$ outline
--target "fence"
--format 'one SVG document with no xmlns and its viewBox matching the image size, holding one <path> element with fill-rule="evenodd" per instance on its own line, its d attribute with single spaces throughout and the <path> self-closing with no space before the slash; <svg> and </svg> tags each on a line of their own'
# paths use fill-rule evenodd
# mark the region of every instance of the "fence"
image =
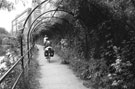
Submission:
<svg viewBox="0 0 135 89">
<path fill-rule="evenodd" d="M 27 67 L 30 61 L 30 55 L 32 48 L 33 50 L 34 45 L 31 46 L 30 44 L 31 42 L 30 43 L 31 38 L 30 34 L 36 30 L 32 28 L 32 25 L 35 25 L 35 22 L 38 21 L 39 17 L 40 18 L 47 13 L 51 12 L 54 14 L 50 17 L 47 17 L 43 19 L 50 18 L 55 18 L 59 19 L 64 20 L 69 23 L 70 22 L 66 21 L 66 19 L 55 17 L 56 12 L 64 12 L 69 14 L 73 16 L 73 14 L 71 12 L 63 10 L 59 10 L 59 5 L 56 9 L 52 10 L 51 10 L 44 12 L 37 17 L 33 22 L 31 25 L 31 16 L 32 14 L 39 6 L 48 1 L 49 0 L 45 0 L 38 5 L 31 11 L 29 8 L 28 11 L 29 12 L 25 19 L 19 20 L 21 21 L 19 22 L 24 24 L 22 25 L 23 24 L 19 25 L 19 30 L 21 34 L 20 44 L 21 44 L 20 48 L 21 54 L 21 56 L 13 66 L 0 78 L 0 85 L 4 80 L 15 67 L 21 62 L 21 70 L 11 89 L 15 89 L 16 86 L 19 81 L 20 78 L 23 74 L 25 69 L 27 69 Z M 15 17 L 15 21 L 14 19 L 12 23 L 13 29 L 12 27 L 12 32 L 14 35 L 14 31 L 15 29 L 15 33 L 18 29 L 18 24 L 17 22 L 20 16 L 21 18 L 21 16 L 20 14 L 16 19 Z M 28 38 L 24 38 L 27 39 L 27 49 L 25 50 L 29 50 L 24 54 L 22 53 L 24 53 L 23 51 L 24 49 L 23 44 L 24 44 L 22 35 L 24 35 Z M 26 29 L 26 24 L 28 21 L 28 25 L 31 26 L 27 28 L 30 28 L 26 31 L 28 31 L 26 36 L 25 33 L 24 29 L 25 31 Z M 26 62 L 24 62 L 24 58 L 27 56 L 29 57 L 27 59 Z M 22 12 L 22 15 L 27 12 L 26 10 L 23 14 Z M 63 1 L 64 0 L 62 0 L 61 1 L 60 5 Z M 36 28 L 35 26 L 34 28 Z"/>
<path fill-rule="evenodd" d="M 0 78 L 0 85 L 4 80 L 7 76 L 8 76 L 11 71 L 13 71 L 16 66 L 21 62 L 21 67 L 22 71 L 20 71 L 19 75 L 15 81 L 11 89 L 14 89 L 16 86 L 18 82 L 26 67 L 27 65 L 28 67 L 28 63 L 30 59 L 28 59 L 24 64 L 24 60 L 23 62 L 25 56 L 27 56 L 28 52 L 32 52 L 30 51 L 34 48 L 32 47 L 31 46 L 30 50 L 29 50 L 22 56 L 16 61 L 17 62 L 13 64 L 15 65 L 11 65 L 13 66 Z"/>
</svg>

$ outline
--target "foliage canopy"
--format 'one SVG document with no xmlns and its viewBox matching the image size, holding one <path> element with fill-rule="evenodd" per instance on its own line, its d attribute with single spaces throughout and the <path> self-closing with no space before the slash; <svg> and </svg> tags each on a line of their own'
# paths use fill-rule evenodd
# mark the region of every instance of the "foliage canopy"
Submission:
<svg viewBox="0 0 135 89">
<path fill-rule="evenodd" d="M 71 11 L 74 13 L 74 17 L 76 20 L 70 24 L 66 24 L 63 22 L 60 24 L 56 23 L 49 27 L 50 31 L 51 35 L 53 35 L 55 48 L 57 52 L 60 55 L 64 58 L 66 62 L 70 63 L 73 67 L 75 71 L 77 71 L 82 79 L 88 80 L 87 86 L 92 86 L 96 89 L 134 89 L 135 87 L 134 85 L 135 81 L 135 62 L 135 58 L 134 54 L 135 50 L 135 25 L 134 27 L 135 21 L 135 1 L 133 0 L 64 0 L 60 8 L 61 9 L 63 9 Z M 62 39 L 66 40 L 65 43 L 67 44 L 66 46 L 61 44 L 60 42 Z M 46 33 L 45 31 L 44 34 Z"/>
</svg>

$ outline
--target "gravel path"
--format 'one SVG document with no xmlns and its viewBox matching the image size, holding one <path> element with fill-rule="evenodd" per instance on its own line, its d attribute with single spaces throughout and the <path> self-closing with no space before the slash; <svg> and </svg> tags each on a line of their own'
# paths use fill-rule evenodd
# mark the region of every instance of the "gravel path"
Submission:
<svg viewBox="0 0 135 89">
<path fill-rule="evenodd" d="M 82 81 L 76 77 L 71 69 L 68 69 L 70 68 L 66 65 L 61 64 L 60 61 L 60 56 L 59 58 L 56 54 L 52 59 L 51 57 L 51 63 L 48 63 L 46 59 L 44 58 L 43 51 L 43 47 L 38 45 L 39 51 L 39 55 L 37 59 L 39 62 L 40 67 L 39 70 L 40 77 L 38 77 L 38 78 L 40 85 L 40 89 L 87 89 L 89 88 L 85 88 L 83 85 Z"/>
</svg>

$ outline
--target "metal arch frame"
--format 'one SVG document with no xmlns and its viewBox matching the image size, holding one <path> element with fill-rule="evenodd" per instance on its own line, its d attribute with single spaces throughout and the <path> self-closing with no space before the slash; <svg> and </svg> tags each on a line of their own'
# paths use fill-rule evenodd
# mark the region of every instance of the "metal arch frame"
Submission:
<svg viewBox="0 0 135 89">
<path fill-rule="evenodd" d="M 14 89 L 16 85 L 17 84 L 19 79 L 20 79 L 21 76 L 24 71 L 23 72 L 24 69 L 27 65 L 29 63 L 26 63 L 26 65 L 23 65 L 23 61 L 24 55 L 25 57 L 32 48 L 29 50 L 23 55 L 23 46 L 22 45 L 23 43 L 22 38 L 23 40 L 22 36 L 26 23 L 33 12 L 41 5 L 47 1 L 48 0 L 42 2 L 33 9 L 26 19 L 24 25 L 23 23 L 23 28 L 21 30 L 21 34 L 22 32 L 21 37 L 21 42 L 20 40 L 21 44 L 21 58 L 19 58 L 17 62 L 3 75 L 0 79 L 0 85 L 1 83 L 6 77 L 9 73 L 10 72 L 12 71 L 14 67 L 16 67 L 17 64 L 21 62 L 20 61 L 22 62 L 22 71 L 21 72 L 15 81 L 14 86 L 13 84 L 12 89 Z M 64 0 L 62 0 L 62 1 L 63 1 Z"/>
<path fill-rule="evenodd" d="M 40 23 L 40 24 L 37 25 L 35 28 L 33 28 L 33 30 L 31 31 L 31 33 L 36 32 L 38 30 L 37 28 L 39 27 L 40 25 L 43 25 L 45 23 L 45 21 Z M 46 24 L 45 27 L 51 27 L 46 25 Z M 31 35 L 30 35 L 30 39 L 31 39 Z M 36 29 L 37 29 L 37 30 Z"/>
<path fill-rule="evenodd" d="M 20 40 L 21 48 L 20 46 L 21 52 L 21 56 L 23 56 L 23 34 L 25 27 L 25 26 L 28 21 L 28 20 L 33 13 L 38 7 L 42 5 L 49 0 L 45 0 L 42 2 L 33 9 L 28 16 L 25 21 L 23 25 L 23 29 L 22 27 L 21 32 Z M 22 63 L 22 67 L 24 67 L 23 61 L 23 57 L 21 61 Z M 28 54 L 29 56 L 29 51 Z"/>
<path fill-rule="evenodd" d="M 28 31 L 28 34 L 30 33 L 32 27 L 37 20 L 39 18 L 45 14 L 51 12 L 56 11 L 56 8 L 55 10 L 50 10 L 46 12 L 43 13 L 36 18 L 31 25 Z M 70 12 L 63 10 L 57 10 L 58 11 L 65 12 L 73 16 L 73 14 L 74 13 Z M 49 17 L 52 18 L 54 17 Z M 46 16 L 46 18 L 47 18 L 47 17 Z M 28 35 L 27 35 L 27 36 L 28 36 Z"/>
<path fill-rule="evenodd" d="M 35 29 L 46 22 L 45 21 L 37 25 L 37 27 L 33 28 L 31 32 L 30 37 L 30 41 L 33 42 L 34 41 L 31 41 L 32 40 L 31 37 L 33 37 L 32 34 L 33 33 L 37 31 L 39 29 Z M 43 27 L 51 27 L 47 25 L 46 25 Z M 34 45 L 35 43 L 32 44 Z M 63 19 L 62 18 L 62 20 L 63 20 Z M 66 20 L 66 22 L 67 22 L 67 21 Z"/>
<path fill-rule="evenodd" d="M 43 22 L 41 21 L 48 18 L 48 17 L 46 18 L 44 18 L 36 23 L 34 27 L 32 29 L 31 33 L 35 31 L 37 28 L 39 26 L 45 23 L 47 21 L 43 21 Z M 57 17 L 49 17 L 49 18 L 54 18 L 62 20 L 68 23 L 69 24 L 70 24 L 68 20 L 63 18 Z M 30 38 L 31 40 L 31 35 Z M 45 25 L 45 27 L 46 27 L 46 26 Z"/>
<path fill-rule="evenodd" d="M 45 14 L 53 11 L 56 11 L 56 9 L 55 10 L 51 10 L 43 13 L 36 18 L 31 25 L 28 31 L 28 35 L 30 32 L 32 27 L 37 20 L 39 18 Z M 73 16 L 73 14 L 74 13 L 70 12 L 63 10 L 57 10 L 58 11 L 65 12 Z M 46 18 L 50 18 L 49 17 L 46 17 Z M 52 18 L 54 17 L 50 17 L 51 18 Z M 56 17 L 55 16 L 55 18 L 56 18 Z"/>
<path fill-rule="evenodd" d="M 35 24 L 32 29 L 32 30 L 40 23 L 44 20 L 47 18 L 43 18 Z M 53 18 L 51 17 L 46 17 L 49 18 Z M 44 21 L 44 22 L 45 22 L 46 21 Z"/>
<path fill-rule="evenodd" d="M 23 25 L 22 33 L 23 33 L 25 26 L 28 20 L 33 13 L 37 8 L 49 0 L 46 0 L 42 2 L 33 9 L 26 19 Z"/>
<path fill-rule="evenodd" d="M 31 32 L 31 33 L 34 32 L 37 28 L 38 27 L 46 22 L 46 21 L 43 22 L 39 21 L 39 23 L 34 26 Z M 69 25 L 69 21 L 63 18 L 55 17 L 52 18 L 57 18 L 62 20 L 68 23 Z M 30 35 L 30 37 L 31 37 L 31 36 Z"/>
<path fill-rule="evenodd" d="M 48 18 L 54 18 L 62 20 L 68 23 L 69 24 L 70 24 L 68 20 L 63 18 L 57 17 L 48 17 L 46 18 L 41 18 L 43 19 L 39 21 L 38 21 L 32 29 L 31 33 L 33 33 L 37 28 L 38 27 L 46 22 L 47 21 L 43 21 L 43 22 L 41 21 Z M 44 26 L 47 27 L 49 26 Z M 31 40 L 31 35 L 30 38 Z"/>
<path fill-rule="evenodd" d="M 43 13 L 36 18 L 31 25 L 28 31 L 27 38 L 27 50 L 29 50 L 29 35 L 32 27 L 37 20 L 39 18 L 47 13 L 55 11 L 59 12 L 57 11 L 65 12 L 73 16 L 74 16 L 72 12 L 69 12 L 64 10 L 60 10 L 54 9 L 56 10 L 50 10 L 46 12 Z M 28 54 L 28 59 L 29 57 L 29 52 Z"/>
<path fill-rule="evenodd" d="M 30 13 L 26 19 L 23 25 L 23 28 L 21 30 L 21 43 L 20 41 L 21 45 L 21 56 L 23 56 L 23 35 L 22 37 L 25 27 L 25 26 L 28 20 L 35 10 L 49 0 L 45 0 L 43 1 L 34 8 Z M 59 6 L 55 9 L 57 10 L 59 7 Z M 63 1 L 64 0 L 61 0 L 61 4 Z M 29 57 L 29 52 L 28 55 Z M 54 12 L 54 14 L 55 14 L 55 13 Z M 23 60 L 22 59 L 22 61 L 23 61 Z"/>
<path fill-rule="evenodd" d="M 22 63 L 22 68 L 24 71 L 24 67 L 27 65 L 24 66 L 23 61 L 24 55 L 25 57 L 29 51 L 28 49 L 28 52 L 26 52 L 23 56 L 23 45 L 22 47 L 23 43 L 22 39 L 23 41 L 22 35 L 21 36 L 21 42 L 20 40 L 21 46 L 21 58 L 19 58 L 17 62 L 3 75 L 0 79 L 0 85 L 1 83 L 6 77 L 9 73 L 10 72 L 11 72 L 16 65 L 21 61 Z M 24 29 L 27 22 L 31 15 L 37 8 L 49 0 L 46 0 L 42 2 L 33 9 L 26 19 L 23 25 L 23 28 L 21 30 L 21 34 L 22 34 L 23 34 Z M 14 89 L 23 72 L 23 70 L 19 75 L 19 76 L 16 80 L 12 88 L 13 89 Z"/>
<path fill-rule="evenodd" d="M 35 31 L 39 26 L 44 24 L 45 23 L 47 22 L 45 21 L 43 22 L 42 22 L 38 24 L 32 29 L 31 33 Z M 46 25 L 45 26 L 46 28 Z M 48 27 L 49 27 L 49 26 L 48 25 Z"/>
<path fill-rule="evenodd" d="M 32 36 L 32 35 L 31 33 L 30 36 L 30 40 Z M 45 25 L 45 27 L 50 27 L 46 25 Z M 33 33 L 35 31 L 38 31 L 34 29 Z M 38 24 L 38 26 L 39 26 L 39 25 Z"/>
<path fill-rule="evenodd" d="M 43 19 L 39 21 L 34 25 L 33 29 L 34 29 L 38 26 L 41 25 L 42 21 L 45 22 L 43 23 L 47 22 L 42 20 L 46 19 L 47 18 L 43 18 Z M 68 23 L 69 23 L 69 21 L 63 18 L 55 17 L 46 17 L 49 18 L 57 18 L 62 20 Z"/>
</svg>

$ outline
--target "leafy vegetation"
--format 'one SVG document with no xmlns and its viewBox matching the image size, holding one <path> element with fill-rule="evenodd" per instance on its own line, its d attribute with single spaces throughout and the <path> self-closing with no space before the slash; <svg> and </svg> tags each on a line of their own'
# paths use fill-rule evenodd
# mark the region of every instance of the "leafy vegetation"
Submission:
<svg viewBox="0 0 135 89">
<path fill-rule="evenodd" d="M 6 10 L 11 11 L 14 7 L 13 3 L 9 1 L 5 0 L 1 0 L 0 3 L 0 9 L 8 9 Z"/>
<path fill-rule="evenodd" d="M 71 11 L 74 13 L 74 19 L 77 19 L 71 24 L 66 24 L 66 22 L 58 23 L 53 24 L 49 29 L 51 30 L 46 32 L 43 28 L 42 34 L 52 34 L 54 39 L 53 40 L 53 44 L 57 53 L 62 57 L 64 58 L 63 63 L 69 63 L 78 74 L 79 77 L 85 80 L 86 80 L 85 85 L 88 87 L 92 87 L 96 89 L 134 89 L 135 87 L 134 85 L 135 81 L 135 73 L 134 69 L 135 63 L 135 58 L 134 54 L 135 50 L 135 28 L 134 24 L 135 24 L 134 20 L 135 10 L 135 4 L 134 0 L 64 0 L 63 4 L 61 5 L 60 9 L 63 9 Z M 60 42 L 64 39 L 64 44 Z"/>
<path fill-rule="evenodd" d="M 0 53 L 0 57 L 1 55 L 0 60 L 0 77 L 3 76 L 6 71 L 10 68 L 11 68 L 14 63 L 18 60 L 19 52 L 17 47 L 17 43 L 18 43 L 16 38 L 11 37 L 9 33 L 3 28 L 0 28 L 0 51 L 1 49 Z M 13 85 L 13 81 L 17 78 L 14 76 L 17 76 L 20 71 L 20 66 L 18 66 L 11 72 L 10 72 L 6 79 L 1 83 L 0 88 L 3 89 L 7 89 L 11 88 L 11 85 Z"/>
<path fill-rule="evenodd" d="M 0 54 L 1 56 L 5 54 L 5 50 L 6 51 L 2 45 L 3 38 L 9 34 L 4 28 L 0 28 L 0 51 L 1 49 Z"/>
<path fill-rule="evenodd" d="M 19 81 L 15 89 L 27 89 L 25 88 L 30 89 L 39 89 L 39 82 L 40 81 L 36 80 L 36 78 L 38 75 L 39 65 L 36 59 L 38 55 L 37 53 L 38 53 L 37 47 L 36 46 L 32 49 L 32 53 L 33 57 L 32 55 L 32 61 L 31 59 L 29 66 L 28 64 L 29 69 L 26 68 L 24 71 L 24 72 Z"/>
</svg>

